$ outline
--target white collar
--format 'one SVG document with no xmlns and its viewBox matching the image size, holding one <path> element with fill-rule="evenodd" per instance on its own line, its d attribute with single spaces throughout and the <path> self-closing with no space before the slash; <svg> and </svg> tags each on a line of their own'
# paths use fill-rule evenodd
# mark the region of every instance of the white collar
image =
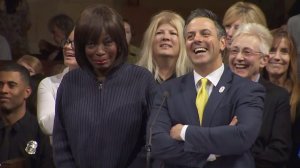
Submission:
<svg viewBox="0 0 300 168">
<path fill-rule="evenodd" d="M 206 76 L 205 78 L 207 78 L 214 86 L 218 86 L 217 85 L 224 71 L 224 65 L 222 62 L 222 65 L 217 69 L 211 73 Z M 194 74 L 194 80 L 196 88 L 198 87 L 198 81 L 203 78 L 205 77 L 203 77 L 194 70 L 193 72 Z"/>
</svg>

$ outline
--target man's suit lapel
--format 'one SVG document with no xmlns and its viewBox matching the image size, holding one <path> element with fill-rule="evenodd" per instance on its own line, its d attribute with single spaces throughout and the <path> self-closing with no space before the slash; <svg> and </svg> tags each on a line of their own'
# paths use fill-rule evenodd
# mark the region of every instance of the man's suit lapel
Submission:
<svg viewBox="0 0 300 168">
<path fill-rule="evenodd" d="M 232 75 L 233 75 L 229 68 L 225 66 L 225 68 L 220 80 L 219 81 L 216 87 L 213 87 L 213 89 L 211 95 L 210 95 L 207 103 L 205 109 L 203 116 L 203 126 L 210 126 L 210 125 L 215 114 L 217 110 L 216 110 L 222 100 L 222 99 L 227 98 L 224 96 L 228 95 L 225 93 L 230 89 L 231 85 Z"/>
<path fill-rule="evenodd" d="M 189 124 L 194 125 L 200 125 L 199 118 L 197 110 L 195 103 L 196 99 L 196 95 L 197 95 L 195 86 L 193 73 L 190 73 L 182 79 L 181 88 L 182 86 L 183 93 L 184 103 L 183 101 L 183 106 L 185 110 L 185 112 L 188 118 Z"/>
</svg>

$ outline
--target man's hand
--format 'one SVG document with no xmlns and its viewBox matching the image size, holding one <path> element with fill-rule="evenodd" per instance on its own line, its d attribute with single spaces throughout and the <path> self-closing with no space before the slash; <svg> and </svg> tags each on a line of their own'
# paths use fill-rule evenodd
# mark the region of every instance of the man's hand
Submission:
<svg viewBox="0 0 300 168">
<path fill-rule="evenodd" d="M 207 161 L 214 161 L 218 158 L 216 157 L 220 157 L 220 155 L 210 154 L 208 158 L 207 157 Z M 238 122 L 237 116 L 234 116 L 232 120 L 229 125 L 230 126 L 236 126 Z"/>
<path fill-rule="evenodd" d="M 177 124 L 173 126 L 170 131 L 170 136 L 174 139 L 179 141 L 183 141 L 182 140 L 180 136 L 181 131 L 183 126 L 182 124 Z"/>
<path fill-rule="evenodd" d="M 237 116 L 234 116 L 230 124 L 229 125 L 229 126 L 233 126 L 237 125 L 238 121 Z"/>
<path fill-rule="evenodd" d="M 170 136 L 174 139 L 179 141 L 183 141 L 182 140 L 180 136 L 181 131 L 183 127 L 183 125 L 181 124 L 177 124 L 173 126 L 170 131 Z M 233 126 L 237 125 L 238 121 L 237 116 L 234 116 L 232 120 L 229 125 L 232 126 Z"/>
</svg>

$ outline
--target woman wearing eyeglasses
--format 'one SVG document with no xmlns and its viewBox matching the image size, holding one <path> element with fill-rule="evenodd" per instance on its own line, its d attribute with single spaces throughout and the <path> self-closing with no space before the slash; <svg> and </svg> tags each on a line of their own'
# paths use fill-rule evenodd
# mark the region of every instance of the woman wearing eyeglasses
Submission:
<svg viewBox="0 0 300 168">
<path fill-rule="evenodd" d="M 78 66 L 77 62 L 75 58 L 74 37 L 74 29 L 70 34 L 68 38 L 62 43 L 63 47 L 64 63 L 67 67 L 64 69 L 62 73 L 52 76 L 46 78 L 41 81 L 38 88 L 37 99 L 37 116 L 39 124 L 43 132 L 47 135 L 52 136 L 54 119 L 55 113 L 55 102 L 57 90 L 59 86 L 64 75 L 68 72 L 78 67 Z"/>
<path fill-rule="evenodd" d="M 289 96 L 288 92 L 284 89 L 275 85 L 261 77 L 260 70 L 266 66 L 269 57 L 269 53 L 273 39 L 271 34 L 267 28 L 259 24 L 253 23 L 250 23 L 241 25 L 241 26 L 234 35 L 230 48 L 229 57 L 229 66 L 234 73 L 242 77 L 247 78 L 262 85 L 265 89 L 264 106 L 262 124 L 257 138 L 251 149 L 255 162 L 255 168 L 285 168 L 290 156 L 292 142 L 291 139 L 291 130 Z"/>
</svg>

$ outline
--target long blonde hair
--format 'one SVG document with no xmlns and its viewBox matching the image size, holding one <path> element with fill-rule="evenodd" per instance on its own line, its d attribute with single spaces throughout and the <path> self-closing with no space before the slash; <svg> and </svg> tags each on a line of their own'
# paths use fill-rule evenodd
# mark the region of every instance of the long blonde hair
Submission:
<svg viewBox="0 0 300 168">
<path fill-rule="evenodd" d="M 159 71 L 157 66 L 153 58 L 153 52 L 152 50 L 153 46 L 153 42 L 156 30 L 160 25 L 165 23 L 169 24 L 174 27 L 177 31 L 178 32 L 179 44 L 180 48 L 175 70 L 176 76 L 180 76 L 186 74 L 191 68 L 189 60 L 187 58 L 185 43 L 183 34 L 184 22 L 183 18 L 179 15 L 176 13 L 172 11 L 163 11 L 152 17 L 151 22 L 144 34 L 142 44 L 141 57 L 137 64 L 146 68 L 151 72 L 154 74 L 154 78 L 157 79 L 159 78 L 158 73 Z"/>
<path fill-rule="evenodd" d="M 27 64 L 28 65 L 33 68 L 36 74 L 41 74 L 45 73 L 43 71 L 43 65 L 40 60 L 36 57 L 29 55 L 24 55 L 16 61 L 18 62 L 16 63 L 21 63 L 23 62 Z"/>
</svg>

